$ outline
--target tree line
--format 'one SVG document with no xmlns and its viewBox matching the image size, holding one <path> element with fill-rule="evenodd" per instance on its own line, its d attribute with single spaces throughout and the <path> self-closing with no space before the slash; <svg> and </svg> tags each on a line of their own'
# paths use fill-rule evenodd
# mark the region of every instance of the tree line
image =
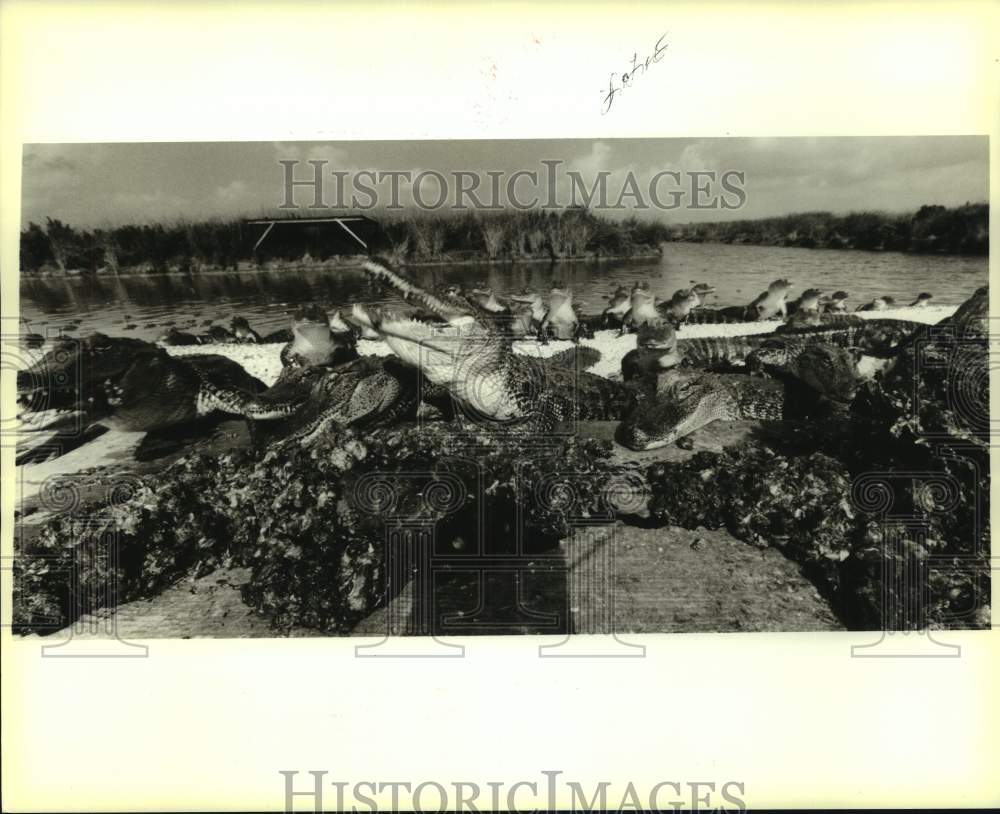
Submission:
<svg viewBox="0 0 1000 814">
<path fill-rule="evenodd" d="M 363 226 L 355 226 L 373 252 L 385 253 L 397 263 L 479 260 L 499 261 L 654 256 L 663 242 L 674 241 L 985 255 L 989 247 L 988 203 L 966 204 L 954 208 L 927 204 L 914 213 L 898 214 L 870 211 L 840 215 L 827 212 L 807 212 L 763 219 L 667 226 L 659 222 L 630 218 L 614 221 L 579 206 L 558 211 L 542 210 L 475 213 L 379 215 Z M 20 234 L 20 267 L 24 273 L 68 272 L 97 273 L 139 272 L 158 273 L 316 263 L 359 254 L 363 249 L 334 224 L 295 224 L 295 228 L 279 227 L 255 248 L 264 227 L 239 219 L 123 225 L 83 230 L 49 217 L 44 224 L 31 223 Z"/>
<path fill-rule="evenodd" d="M 986 255 L 989 248 L 989 208 L 987 203 L 968 203 L 955 207 L 924 205 L 914 213 L 893 214 L 877 211 L 868 211 L 839 215 L 828 212 L 808 212 L 755 220 L 679 225 L 671 229 L 669 240 L 691 242 L 706 242 L 813 248 L 880 250 L 910 252 Z"/>
<path fill-rule="evenodd" d="M 291 229 L 281 223 L 255 248 L 265 227 L 239 219 L 131 225 L 83 230 L 49 217 L 44 224 L 31 223 L 21 232 L 20 259 L 22 272 L 33 273 L 78 271 L 92 273 L 196 271 L 203 268 L 232 269 L 273 264 L 309 264 L 364 253 L 362 247 L 335 224 L 296 223 Z M 497 261 L 615 257 L 658 254 L 660 245 L 670 237 L 665 224 L 635 219 L 610 220 L 578 206 L 558 211 L 507 211 L 484 214 L 479 213 L 384 215 L 360 224 L 351 223 L 351 229 L 360 234 L 373 252 L 385 253 L 398 262 L 425 262 L 478 259 Z"/>
</svg>

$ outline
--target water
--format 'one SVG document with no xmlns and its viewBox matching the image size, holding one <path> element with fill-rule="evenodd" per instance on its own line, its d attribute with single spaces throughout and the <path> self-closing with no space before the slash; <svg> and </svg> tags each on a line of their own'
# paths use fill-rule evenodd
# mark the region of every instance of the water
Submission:
<svg viewBox="0 0 1000 814">
<path fill-rule="evenodd" d="M 665 298 L 694 281 L 710 282 L 718 289 L 708 304 L 721 306 L 747 303 L 777 277 L 787 278 L 793 283 L 792 296 L 811 286 L 827 292 L 847 290 L 850 308 L 887 293 L 905 306 L 923 290 L 934 294 L 933 304 L 959 304 L 989 279 L 986 257 L 934 256 L 893 253 L 727 245 L 668 243 L 661 259 L 626 261 L 504 264 L 453 264 L 409 269 L 424 286 L 451 283 L 491 285 L 500 295 L 526 286 L 546 290 L 554 281 L 571 285 L 582 313 L 598 313 L 606 305 L 604 298 L 617 286 L 647 280 L 655 294 Z M 80 335 L 95 331 L 154 340 L 171 325 L 195 331 L 213 321 L 227 324 L 233 315 L 244 315 L 261 334 L 286 326 L 299 303 L 316 302 L 329 308 L 349 306 L 354 302 L 393 302 L 390 292 L 373 287 L 360 269 L 293 269 L 269 272 L 206 272 L 182 276 L 129 276 L 88 278 L 21 278 L 21 314 L 27 321 L 29 330 L 44 333 L 76 324 Z"/>
</svg>

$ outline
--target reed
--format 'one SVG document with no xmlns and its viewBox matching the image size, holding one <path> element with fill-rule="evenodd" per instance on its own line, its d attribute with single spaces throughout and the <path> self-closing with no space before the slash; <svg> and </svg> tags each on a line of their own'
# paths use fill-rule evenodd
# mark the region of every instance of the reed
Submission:
<svg viewBox="0 0 1000 814">
<path fill-rule="evenodd" d="M 275 228 L 258 248 L 253 248 L 264 227 L 246 224 L 246 219 L 274 217 L 289 221 L 318 215 L 314 210 L 258 212 L 250 218 L 191 221 L 177 219 L 153 223 L 129 224 L 86 230 L 49 218 L 43 226 L 32 222 L 21 232 L 20 257 L 23 274 L 75 271 L 114 274 L 124 271 L 155 273 L 196 271 L 203 268 L 236 269 L 255 265 L 262 268 L 285 264 L 316 264 L 359 252 L 358 246 L 333 224 L 305 224 L 294 229 Z M 662 223 L 603 218 L 581 207 L 555 211 L 502 211 L 481 213 L 465 211 L 421 212 L 375 212 L 364 236 L 371 251 L 386 254 L 395 263 L 442 262 L 452 260 L 484 260 L 510 263 L 518 260 L 617 257 L 654 254 L 671 233 Z"/>
</svg>

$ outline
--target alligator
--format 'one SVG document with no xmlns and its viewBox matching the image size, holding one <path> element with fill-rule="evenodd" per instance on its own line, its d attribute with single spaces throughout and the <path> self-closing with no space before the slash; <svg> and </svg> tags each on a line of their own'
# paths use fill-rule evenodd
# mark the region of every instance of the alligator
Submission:
<svg viewBox="0 0 1000 814">
<path fill-rule="evenodd" d="M 755 320 L 767 320 L 777 317 L 785 320 L 788 316 L 787 305 L 787 296 L 792 284 L 786 279 L 780 279 L 771 283 L 766 291 L 759 295 L 748 307 L 748 311 Z"/>
<path fill-rule="evenodd" d="M 823 310 L 823 314 L 836 313 L 842 313 L 846 312 L 846 300 L 850 297 L 846 291 L 841 290 L 836 292 L 829 297 L 822 300 Z"/>
<path fill-rule="evenodd" d="M 694 324 L 722 324 L 740 322 L 749 322 L 779 318 L 787 318 L 788 308 L 785 301 L 791 284 L 786 280 L 777 280 L 770 285 L 767 291 L 763 292 L 748 305 L 738 305 L 712 309 L 706 308 L 695 308 L 686 316 L 685 321 Z"/>
<path fill-rule="evenodd" d="M 216 411 L 237 412 L 241 401 L 265 390 L 265 385 L 233 361 L 218 355 L 174 357 L 156 345 L 140 340 L 95 333 L 77 340 L 63 340 L 30 367 L 17 373 L 18 403 L 25 412 L 49 410 L 80 412 L 87 423 L 131 431 L 150 431 L 188 422 Z"/>
<path fill-rule="evenodd" d="M 888 320 L 869 320 L 860 328 L 791 332 L 779 336 L 741 337 L 757 345 L 746 357 L 747 368 L 752 372 L 763 370 L 780 378 L 761 380 L 751 375 L 706 373 L 682 371 L 661 374 L 657 398 L 643 401 L 618 429 L 617 440 L 633 449 L 654 449 L 676 441 L 713 420 L 824 417 L 846 411 L 871 372 L 862 362 L 863 355 L 881 355 L 881 362 L 892 362 L 911 347 L 917 339 L 951 335 L 983 341 L 988 332 L 988 289 L 982 287 L 951 316 L 932 326 Z"/>
<path fill-rule="evenodd" d="M 498 314 L 510 314 L 509 309 L 498 300 L 493 289 L 488 287 L 482 288 L 475 287 L 471 290 L 469 295 L 478 307 L 486 311 Z"/>
<path fill-rule="evenodd" d="M 639 451 L 655 449 L 676 442 L 697 430 L 717 420 L 758 419 L 780 419 L 784 417 L 785 399 L 785 384 L 775 379 L 762 379 L 741 374 L 715 374 L 690 372 L 676 372 L 666 386 L 659 390 L 655 398 L 643 401 L 617 428 L 615 440 L 631 449 Z"/>
<path fill-rule="evenodd" d="M 331 332 L 338 334 L 353 334 L 356 339 L 359 333 L 358 327 L 348 324 L 343 317 L 339 309 L 332 312 L 329 316 L 328 322 Z"/>
<path fill-rule="evenodd" d="M 513 321 L 515 334 L 522 337 L 538 335 L 546 315 L 546 310 L 543 299 L 539 293 L 526 289 L 518 293 L 510 295 L 508 299 L 517 304 L 514 311 L 515 317 Z"/>
<path fill-rule="evenodd" d="M 175 327 L 171 327 L 167 332 L 160 336 L 157 340 L 157 344 L 168 346 L 189 346 L 202 344 L 200 338 L 193 334 L 182 331 Z"/>
<path fill-rule="evenodd" d="M 745 373 L 715 373 L 685 370 L 672 370 L 658 375 L 655 397 L 639 402 L 636 410 L 619 425 L 616 437 L 619 442 L 635 450 L 655 449 L 677 441 L 716 420 L 774 420 L 792 418 L 822 418 L 845 413 L 849 408 L 865 378 L 860 369 L 858 352 L 819 341 L 803 343 L 780 340 L 770 341 L 750 354 L 747 361 L 748 373 L 767 372 L 772 378 L 763 378 Z"/>
<path fill-rule="evenodd" d="M 24 411 L 67 410 L 82 411 L 88 424 L 129 431 L 156 431 L 220 413 L 246 417 L 254 439 L 305 438 L 331 420 L 343 425 L 371 426 L 415 416 L 421 392 L 416 371 L 391 358 L 358 357 L 353 343 L 330 332 L 325 314 L 319 309 L 302 309 L 293 328 L 294 340 L 282 350 L 283 370 L 270 389 L 230 359 L 217 355 L 170 356 L 164 349 L 141 340 L 94 334 L 77 342 L 65 340 L 29 368 L 18 373 L 19 402 Z"/>
<path fill-rule="evenodd" d="M 803 291 L 801 295 L 787 304 L 787 310 L 789 317 L 794 316 L 803 312 L 818 313 L 821 299 L 823 293 L 818 289 L 810 288 Z"/>
<path fill-rule="evenodd" d="M 620 327 L 625 317 L 631 306 L 631 299 L 628 290 L 623 286 L 618 286 L 616 290 L 607 298 L 609 302 L 608 306 L 602 312 L 604 327 Z"/>
<path fill-rule="evenodd" d="M 254 445 L 265 446 L 278 441 L 286 442 L 295 441 L 306 443 L 330 425 L 372 428 L 416 419 L 422 398 L 442 410 L 448 410 L 447 403 L 435 401 L 433 394 L 421 386 L 417 370 L 393 357 L 360 356 L 337 364 L 285 368 L 273 386 L 256 397 L 242 401 L 237 412 L 247 419 Z"/>
<path fill-rule="evenodd" d="M 677 339 L 675 330 L 668 322 L 660 325 L 647 325 L 639 328 L 637 339 L 637 347 L 623 357 L 621 365 L 622 377 L 625 382 L 640 381 L 651 375 L 655 375 L 666 369 L 672 368 L 680 364 L 681 360 L 677 352 Z"/>
<path fill-rule="evenodd" d="M 684 324 L 722 324 L 751 321 L 756 321 L 756 315 L 748 313 L 747 306 L 731 306 L 720 308 L 714 308 L 698 307 L 690 311 L 684 320 Z"/>
<path fill-rule="evenodd" d="M 890 296 L 882 296 L 876 298 L 871 301 L 856 308 L 855 312 L 883 311 L 894 306 L 895 302 L 894 298 Z"/>
<path fill-rule="evenodd" d="M 546 364 L 539 359 L 513 353 L 507 337 L 472 308 L 458 314 L 453 304 L 424 289 L 382 261 L 371 259 L 362 264 L 367 274 L 414 299 L 445 322 L 437 325 L 399 314 L 391 310 L 365 309 L 372 324 L 400 360 L 419 369 L 427 381 L 446 389 L 459 406 L 459 416 L 517 432 L 548 432 L 561 422 L 580 420 L 620 420 L 634 408 L 638 397 L 636 391 L 619 383 L 563 365 Z"/>
<path fill-rule="evenodd" d="M 200 343 L 205 344 L 231 343 L 236 341 L 236 335 L 224 326 L 220 325 L 210 325 L 208 331 L 204 334 L 198 335 Z"/>
<path fill-rule="evenodd" d="M 45 343 L 45 337 L 39 333 L 30 332 L 19 335 L 19 342 L 20 346 L 28 350 L 34 350 L 43 347 Z"/>
<path fill-rule="evenodd" d="M 317 365 L 337 365 L 357 358 L 356 339 L 352 331 L 333 332 L 330 326 L 330 318 L 322 308 L 312 305 L 302 306 L 296 313 L 292 326 L 292 340 L 283 347 L 279 355 L 284 367 L 305 367 Z"/>
<path fill-rule="evenodd" d="M 659 323 L 661 318 L 655 306 L 655 301 L 647 283 L 634 283 L 629 296 L 629 306 L 622 318 L 620 332 L 623 334 L 633 330 L 641 325 L 649 323 Z"/>
<path fill-rule="evenodd" d="M 870 378 L 874 371 L 870 366 L 863 372 L 859 365 L 861 354 L 858 350 L 829 344 L 825 342 L 789 342 L 784 337 L 771 339 L 748 355 L 746 361 L 747 369 L 752 372 L 764 372 L 774 376 L 795 379 L 808 387 L 819 397 L 836 406 L 846 408 L 854 398 L 864 379 Z"/>
<path fill-rule="evenodd" d="M 656 309 L 661 317 L 677 326 L 686 321 L 691 313 L 701 302 L 700 296 L 691 289 L 681 289 L 674 292 L 670 300 L 656 305 Z"/>
<path fill-rule="evenodd" d="M 824 326 L 828 328 L 842 328 L 854 325 L 864 324 L 868 320 L 855 314 L 850 314 L 843 312 L 828 312 L 818 310 L 814 311 L 800 311 L 790 316 L 785 323 L 776 327 L 775 332 L 778 333 L 805 330 Z"/>
<path fill-rule="evenodd" d="M 857 348 L 869 356 L 890 357 L 916 332 L 924 326 L 920 323 L 898 320 L 866 320 L 856 318 L 843 324 L 796 327 L 784 325 L 781 330 L 766 334 L 680 339 L 677 344 L 677 351 L 683 365 L 703 368 L 724 370 L 745 365 L 747 355 L 779 335 L 788 342 L 801 344 L 823 342 L 842 347 Z"/>
<path fill-rule="evenodd" d="M 563 286 L 555 285 L 551 289 L 547 311 L 541 325 L 540 330 L 543 335 L 551 334 L 554 338 L 564 340 L 575 340 L 579 338 L 578 332 L 580 323 L 579 318 L 574 308 L 572 290 Z"/>
<path fill-rule="evenodd" d="M 234 316 L 231 320 L 231 329 L 237 343 L 261 343 L 261 336 L 254 330 L 250 326 L 246 318 L 241 316 Z"/>
<path fill-rule="evenodd" d="M 699 308 L 703 306 L 708 296 L 716 291 L 715 287 L 709 284 L 691 281 L 691 291 L 694 293 L 698 300 L 696 307 Z"/>
<path fill-rule="evenodd" d="M 988 286 L 977 289 L 973 296 L 960 305 L 952 315 L 940 321 L 935 327 L 953 330 L 960 336 L 983 339 L 987 338 L 989 334 L 989 307 Z"/>
<path fill-rule="evenodd" d="M 753 389 L 774 390 L 774 383 L 744 374 L 734 380 L 689 370 L 666 374 L 700 384 L 696 387 L 669 388 L 649 398 L 647 385 L 635 385 L 657 366 L 649 366 L 622 384 L 577 371 L 548 368 L 535 359 L 513 353 L 505 337 L 471 308 L 462 313 L 379 260 L 366 261 L 365 272 L 413 298 L 444 321 L 437 326 L 389 311 L 369 310 L 370 322 L 401 360 L 420 369 L 428 381 L 445 388 L 465 410 L 498 426 L 548 431 L 559 422 L 575 419 L 626 420 L 649 435 L 649 422 L 666 421 L 681 404 L 686 418 L 672 430 L 677 438 L 723 414 L 747 417 L 774 417 L 774 399 L 767 393 L 755 397 Z M 747 355 L 763 347 L 781 347 L 801 355 L 801 363 L 785 362 L 783 373 L 828 397 L 834 389 L 842 403 L 856 386 L 858 354 L 892 358 L 921 324 L 892 320 L 862 320 L 842 327 L 825 326 L 787 331 L 780 336 L 766 335 L 679 340 L 672 351 L 672 339 L 663 322 L 644 326 L 643 349 L 655 360 L 674 354 L 681 367 L 719 368 L 746 367 Z M 710 397 L 712 382 L 720 382 L 718 395 Z M 774 356 L 757 355 L 759 366 L 766 357 L 775 368 Z"/>
</svg>

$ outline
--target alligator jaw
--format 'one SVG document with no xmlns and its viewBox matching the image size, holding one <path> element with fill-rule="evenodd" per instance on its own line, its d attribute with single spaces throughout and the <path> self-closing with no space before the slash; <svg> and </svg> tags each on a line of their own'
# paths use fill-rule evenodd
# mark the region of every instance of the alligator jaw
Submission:
<svg viewBox="0 0 1000 814">
<path fill-rule="evenodd" d="M 428 380 L 448 389 L 453 396 L 482 415 L 497 421 L 509 421 L 519 418 L 517 402 L 509 392 L 507 371 L 504 365 L 504 350 L 498 338 L 488 333 L 471 317 L 455 319 L 448 325 L 432 325 L 387 311 L 380 313 L 369 313 L 374 328 L 397 356 L 406 363 L 419 369 Z"/>
<path fill-rule="evenodd" d="M 457 311 L 456 307 L 447 303 L 381 262 L 369 258 L 362 265 L 363 269 L 376 279 L 380 280 L 388 284 L 406 299 L 414 299 L 438 316 L 450 322 L 457 317 L 468 316 Z"/>
</svg>

